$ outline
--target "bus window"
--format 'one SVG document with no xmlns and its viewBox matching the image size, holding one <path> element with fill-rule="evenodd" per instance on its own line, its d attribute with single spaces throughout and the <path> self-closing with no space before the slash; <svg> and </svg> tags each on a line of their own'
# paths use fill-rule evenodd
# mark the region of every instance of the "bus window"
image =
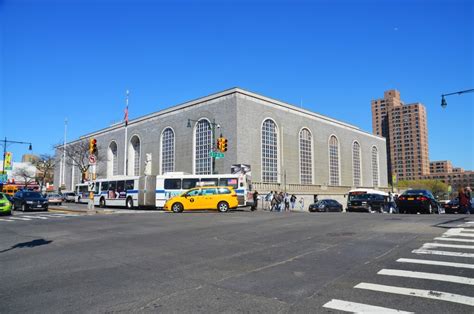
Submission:
<svg viewBox="0 0 474 314">
<path fill-rule="evenodd" d="M 189 189 L 196 187 L 199 180 L 197 179 L 183 179 L 182 184 L 182 189 L 186 190 Z"/>
<path fill-rule="evenodd" d="M 177 190 L 181 189 L 181 179 L 165 179 L 164 182 L 164 189 L 167 190 Z"/>
<path fill-rule="evenodd" d="M 237 178 L 220 178 L 219 181 L 219 186 L 231 186 L 235 189 L 239 188 L 238 187 L 238 182 Z"/>
<path fill-rule="evenodd" d="M 117 198 L 116 189 L 116 182 L 114 181 L 110 181 L 108 185 L 108 197 L 109 199 L 113 199 Z"/>
<path fill-rule="evenodd" d="M 117 181 L 117 194 L 118 198 L 124 198 L 126 197 L 125 188 L 125 181 Z"/>
<path fill-rule="evenodd" d="M 101 182 L 101 191 L 108 191 L 108 188 L 109 182 L 104 181 L 106 182 Z"/>
<path fill-rule="evenodd" d="M 130 190 L 134 190 L 134 181 L 132 180 L 127 180 L 125 183 L 125 189 L 126 191 Z"/>
</svg>

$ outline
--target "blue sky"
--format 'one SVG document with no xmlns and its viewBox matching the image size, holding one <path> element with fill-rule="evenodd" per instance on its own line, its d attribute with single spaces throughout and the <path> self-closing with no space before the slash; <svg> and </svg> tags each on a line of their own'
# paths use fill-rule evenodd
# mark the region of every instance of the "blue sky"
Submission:
<svg viewBox="0 0 474 314">
<path fill-rule="evenodd" d="M 296 105 L 358 126 L 371 133 L 370 100 L 383 97 L 384 89 L 398 89 L 405 103 L 420 102 L 427 106 L 430 154 L 430 160 L 452 160 L 454 165 L 474 170 L 474 93 L 447 97 L 448 106 L 444 111 L 440 105 L 440 94 L 474 88 L 473 47 L 473 1 L 182 1 L 44 1 L 0 0 L 0 46 L 1 52 L 0 75 L 0 138 L 32 142 L 35 154 L 52 153 L 52 145 L 63 141 L 64 119 L 68 118 L 68 139 L 75 139 L 84 134 L 107 126 L 123 118 L 125 90 L 130 89 L 130 119 L 177 104 L 236 86 Z M 8 146 L 17 161 L 27 150 L 27 145 Z"/>
</svg>

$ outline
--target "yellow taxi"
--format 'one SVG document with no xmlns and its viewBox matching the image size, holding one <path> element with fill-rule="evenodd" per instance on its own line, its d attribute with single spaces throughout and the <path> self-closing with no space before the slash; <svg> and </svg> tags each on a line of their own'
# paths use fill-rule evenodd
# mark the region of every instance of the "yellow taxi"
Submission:
<svg viewBox="0 0 474 314">
<path fill-rule="evenodd" d="M 232 187 L 224 186 L 207 186 L 203 187 L 196 187 L 185 192 L 178 196 L 173 197 L 166 201 L 164 206 L 164 210 L 179 213 L 185 210 L 193 210 L 216 209 L 220 212 L 228 212 L 230 209 L 237 208 L 238 204 L 237 194 Z"/>
</svg>

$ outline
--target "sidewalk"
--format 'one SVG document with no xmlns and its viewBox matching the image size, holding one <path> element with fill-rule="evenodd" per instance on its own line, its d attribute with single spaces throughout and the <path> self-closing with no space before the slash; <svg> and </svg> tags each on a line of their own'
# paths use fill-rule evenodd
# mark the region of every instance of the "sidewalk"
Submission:
<svg viewBox="0 0 474 314">
<path fill-rule="evenodd" d="M 113 214 L 125 214 L 146 213 L 150 213 L 163 212 L 160 210 L 151 210 L 133 209 L 133 210 L 118 208 L 105 208 L 95 207 L 92 210 L 88 210 L 87 204 L 65 203 L 61 206 L 57 205 L 50 205 L 48 210 L 52 212 L 74 213 L 83 214 L 93 215 L 98 214 L 102 215 Z"/>
</svg>

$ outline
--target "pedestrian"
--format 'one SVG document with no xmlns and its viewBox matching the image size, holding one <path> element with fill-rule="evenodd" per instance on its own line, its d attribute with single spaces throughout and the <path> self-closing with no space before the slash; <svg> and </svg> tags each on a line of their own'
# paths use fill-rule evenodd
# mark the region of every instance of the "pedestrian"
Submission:
<svg viewBox="0 0 474 314">
<path fill-rule="evenodd" d="M 274 211 L 275 210 L 276 212 L 278 205 L 278 194 L 277 196 L 276 191 L 274 191 L 271 201 L 271 204 L 270 211 Z"/>
<path fill-rule="evenodd" d="M 296 199 L 297 199 L 295 195 L 293 194 L 292 194 L 290 199 L 291 209 L 295 209 Z"/>
<path fill-rule="evenodd" d="M 466 214 L 470 214 L 470 199 L 468 198 L 468 194 L 466 194 L 466 189 L 460 188 L 458 191 L 459 207 L 460 211 L 465 213 Z"/>
<path fill-rule="evenodd" d="M 258 203 L 258 192 L 256 189 L 252 195 L 253 201 L 253 203 L 251 207 L 251 211 L 255 211 L 257 209 Z"/>
<path fill-rule="evenodd" d="M 271 209 L 271 203 L 273 199 L 273 191 L 270 191 L 265 197 L 265 208 L 269 210 Z"/>
<path fill-rule="evenodd" d="M 285 197 L 283 192 L 280 192 L 278 196 L 279 206 L 279 210 L 280 212 L 284 211 L 285 207 Z"/>
<path fill-rule="evenodd" d="M 289 211 L 290 207 L 290 198 L 288 193 L 285 193 L 284 199 L 285 205 L 285 211 Z"/>
<path fill-rule="evenodd" d="M 302 196 L 299 201 L 300 210 L 302 210 L 303 212 L 304 208 L 304 199 Z"/>
</svg>

